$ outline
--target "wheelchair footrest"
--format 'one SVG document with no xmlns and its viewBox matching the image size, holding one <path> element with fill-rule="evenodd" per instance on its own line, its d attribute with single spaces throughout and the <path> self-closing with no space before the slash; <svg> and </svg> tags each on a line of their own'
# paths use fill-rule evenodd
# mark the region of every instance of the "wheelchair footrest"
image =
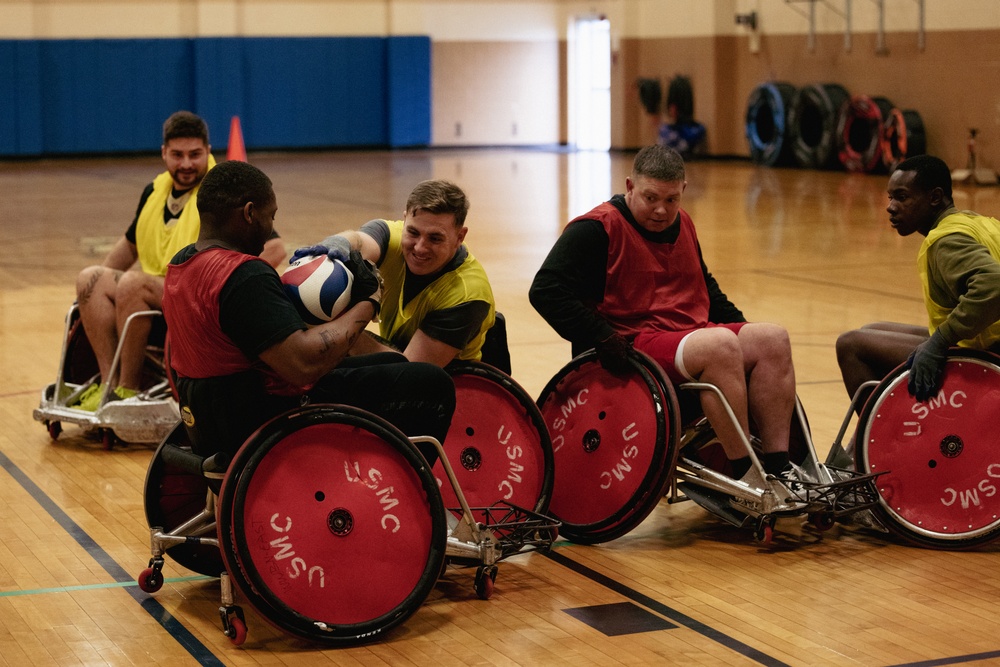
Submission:
<svg viewBox="0 0 1000 667">
<path fill-rule="evenodd" d="M 480 519 L 479 523 L 480 529 L 488 530 L 496 541 L 496 547 L 499 553 L 498 561 L 523 551 L 548 550 L 557 537 L 561 522 L 553 518 L 508 503 L 496 503 L 488 507 L 470 507 L 472 514 Z M 452 511 L 461 512 L 457 509 Z"/>
<path fill-rule="evenodd" d="M 731 506 L 731 496 L 696 485 L 681 482 L 677 484 L 677 489 L 683 492 L 685 496 L 706 510 L 736 527 L 745 527 L 751 520 L 747 514 L 738 511 Z"/>
</svg>

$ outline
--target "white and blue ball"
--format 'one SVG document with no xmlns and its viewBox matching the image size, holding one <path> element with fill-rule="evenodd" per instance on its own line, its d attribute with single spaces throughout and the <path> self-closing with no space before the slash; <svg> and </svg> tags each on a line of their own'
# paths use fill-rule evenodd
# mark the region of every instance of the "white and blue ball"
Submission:
<svg viewBox="0 0 1000 667">
<path fill-rule="evenodd" d="M 350 303 L 353 274 L 341 261 L 331 259 L 325 255 L 319 256 L 306 256 L 295 261 L 283 272 L 281 279 L 286 294 L 295 306 L 305 322 L 309 324 L 320 324 L 334 319 L 344 311 Z"/>
</svg>

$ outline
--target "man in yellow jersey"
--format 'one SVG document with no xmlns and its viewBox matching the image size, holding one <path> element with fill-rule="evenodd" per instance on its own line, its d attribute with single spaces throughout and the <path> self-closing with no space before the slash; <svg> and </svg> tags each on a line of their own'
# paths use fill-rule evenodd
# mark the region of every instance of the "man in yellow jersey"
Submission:
<svg viewBox="0 0 1000 667">
<path fill-rule="evenodd" d="M 917 260 L 929 320 L 928 327 L 881 321 L 843 334 L 837 340 L 837 355 L 845 386 L 852 397 L 861 384 L 870 380 L 879 380 L 906 361 L 910 367 L 909 392 L 922 402 L 936 395 L 942 382 L 948 348 L 954 345 L 1000 352 L 1000 224 L 998 220 L 969 211 L 959 211 L 954 207 L 950 169 L 938 157 L 919 155 L 901 162 L 890 176 L 888 187 L 888 212 L 891 225 L 901 237 L 916 232 L 926 237 L 919 250 Z"/>
<path fill-rule="evenodd" d="M 207 125 L 203 119 L 189 111 L 177 111 L 164 122 L 161 154 L 167 169 L 144 188 L 133 223 L 112 248 L 101 265 L 86 267 L 78 276 L 76 286 L 81 321 L 97 360 L 101 378 L 108 378 L 121 333 L 128 317 L 138 311 L 160 309 L 167 264 L 175 253 L 198 238 L 200 223 L 196 202 L 198 189 L 205 175 L 216 163 L 211 154 Z M 133 396 L 140 387 L 145 348 L 152 322 L 147 318 L 137 318 L 129 328 L 129 335 L 122 347 L 118 380 L 112 397 L 125 398 Z M 275 266 L 284 259 L 285 251 L 281 239 L 275 233 L 260 256 Z M 93 411 L 99 406 L 102 390 L 101 384 L 94 384 L 81 395 L 77 408 Z"/>
<path fill-rule="evenodd" d="M 297 250 L 292 258 L 323 253 L 344 261 L 352 248 L 360 250 L 363 256 L 377 265 L 385 284 L 381 304 L 380 334 L 395 348 L 401 350 L 410 361 L 424 361 L 443 367 L 454 359 L 479 361 L 487 331 L 495 324 L 495 305 L 491 287 L 484 269 L 463 243 L 468 230 L 464 223 L 470 206 L 466 195 L 456 184 L 443 180 L 428 180 L 417 185 L 408 197 L 403 220 L 391 221 L 376 219 L 364 224 L 359 230 L 343 232 L 325 239 L 318 245 Z M 371 337 L 364 337 L 352 351 L 356 353 L 375 352 L 381 346 Z"/>
</svg>

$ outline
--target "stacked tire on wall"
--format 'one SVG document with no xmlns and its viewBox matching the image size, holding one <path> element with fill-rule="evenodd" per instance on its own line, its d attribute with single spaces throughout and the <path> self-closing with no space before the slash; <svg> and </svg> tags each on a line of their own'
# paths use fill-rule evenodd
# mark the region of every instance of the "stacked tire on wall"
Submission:
<svg viewBox="0 0 1000 667">
<path fill-rule="evenodd" d="M 926 153 L 926 138 L 923 124 L 919 113 L 914 110 L 901 110 L 894 107 L 884 121 L 881 136 L 881 151 L 883 164 L 889 173 L 903 160 L 910 156 L 918 155 Z"/>
<path fill-rule="evenodd" d="M 844 87 L 837 84 L 811 84 L 798 90 L 793 100 L 789 118 L 789 127 L 791 146 L 796 163 L 801 167 L 820 169 L 834 168 L 838 166 L 837 143 L 836 133 L 841 110 L 844 104 L 849 98 L 849 93 Z"/>
<path fill-rule="evenodd" d="M 798 89 L 788 83 L 766 82 L 755 87 L 748 100 L 745 129 L 753 162 L 765 166 L 789 165 L 817 169 L 843 168 L 849 171 L 867 173 L 892 170 L 902 159 L 926 152 L 926 142 L 922 120 L 916 111 L 896 109 L 885 97 L 853 96 L 842 86 L 834 83 L 810 84 Z"/>
<path fill-rule="evenodd" d="M 795 88 L 790 84 L 778 82 L 767 82 L 756 87 L 751 93 L 747 107 L 745 128 L 753 162 L 767 166 L 777 166 L 791 164 L 792 157 L 787 138 L 788 132 L 787 116 L 789 107 L 795 94 Z"/>
<path fill-rule="evenodd" d="M 882 131 L 885 120 L 889 117 L 894 105 L 884 97 L 871 97 L 864 95 L 854 95 L 845 103 L 839 117 L 837 132 L 839 143 L 838 157 L 840 162 L 848 172 L 873 172 L 882 167 Z"/>
</svg>

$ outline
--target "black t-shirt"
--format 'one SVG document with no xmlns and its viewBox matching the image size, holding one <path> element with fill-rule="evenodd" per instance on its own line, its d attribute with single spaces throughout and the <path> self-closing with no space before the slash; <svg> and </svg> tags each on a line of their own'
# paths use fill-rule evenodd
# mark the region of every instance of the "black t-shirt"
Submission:
<svg viewBox="0 0 1000 667">
<path fill-rule="evenodd" d="M 152 181 L 147 185 L 142 194 L 134 217 L 132 222 L 126 231 L 125 236 L 128 241 L 134 245 L 136 244 L 136 232 L 138 220 L 141 213 L 154 188 Z M 169 206 L 165 204 L 163 214 L 164 222 L 165 226 L 175 219 L 180 217 L 184 207 L 178 209 L 176 213 L 172 212 Z M 268 240 L 281 237 L 276 230 L 273 230 Z M 183 191 L 172 190 L 172 194 L 176 197 L 183 196 Z"/>
<path fill-rule="evenodd" d="M 574 348 L 585 349 L 613 334 L 615 330 L 596 312 L 596 306 L 603 301 L 606 283 L 609 243 L 609 238 L 602 224 L 598 220 L 582 219 L 568 226 L 557 240 L 534 278 L 529 294 L 532 305 L 561 336 L 574 343 Z M 743 314 L 725 295 L 701 258 L 701 265 L 710 300 L 709 321 L 716 323 L 745 322 Z M 615 195 L 610 201 L 629 223 L 646 239 L 654 243 L 676 243 L 681 225 L 675 224 L 661 232 L 651 232 L 640 226 L 634 219 L 623 195 Z"/>
<path fill-rule="evenodd" d="M 295 331 L 306 329 L 306 325 L 292 303 L 285 294 L 278 273 L 271 267 L 262 261 L 246 261 L 234 270 L 219 293 L 219 327 L 250 360 L 256 359 L 260 353 L 285 339 Z M 197 253 L 193 244 L 183 249 L 171 260 L 171 264 L 181 264 Z"/>
</svg>

